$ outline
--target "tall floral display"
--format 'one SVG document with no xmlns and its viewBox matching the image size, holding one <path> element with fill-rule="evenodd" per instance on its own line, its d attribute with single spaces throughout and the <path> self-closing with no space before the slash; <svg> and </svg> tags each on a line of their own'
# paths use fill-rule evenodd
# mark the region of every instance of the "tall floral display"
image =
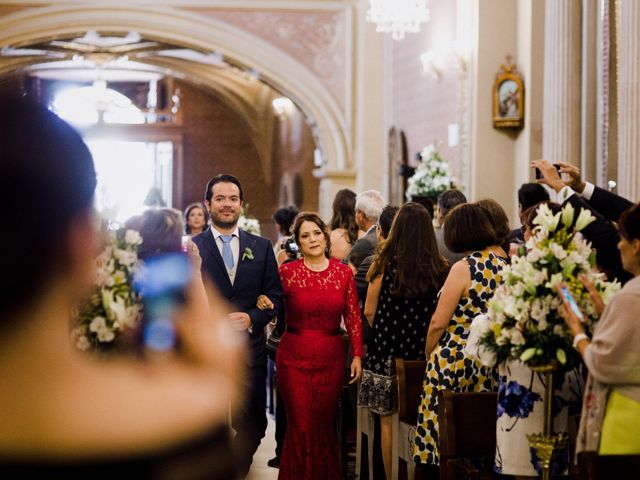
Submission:
<svg viewBox="0 0 640 480">
<path fill-rule="evenodd" d="M 242 208 L 240 217 L 238 221 L 238 227 L 243 230 L 250 233 L 257 235 L 261 235 L 261 230 L 259 221 L 254 217 L 248 213 L 249 205 L 248 203 L 245 203 Z"/>
<path fill-rule="evenodd" d="M 124 229 L 107 230 L 104 249 L 95 260 L 96 272 L 93 290 L 86 300 L 81 303 L 75 313 L 71 336 L 73 344 L 81 350 L 103 351 L 112 348 L 119 336 L 133 331 L 141 317 L 142 309 L 140 298 L 133 288 L 133 277 L 141 265 L 136 251 L 143 240 L 137 231 Z"/>
<path fill-rule="evenodd" d="M 554 215 L 546 204 L 538 207 L 534 231 L 520 255 L 512 257 L 511 264 L 503 270 L 503 283 L 497 289 L 488 306 L 487 315 L 475 318 L 472 324 L 467 351 L 489 367 L 508 361 L 521 362 L 532 370 L 545 376 L 544 423 L 541 434 L 529 435 L 529 443 L 540 461 L 544 478 L 550 478 L 550 466 L 554 452 L 566 448 L 566 434 L 552 432 L 553 377 L 574 368 L 580 363 L 580 355 L 572 345 L 573 337 L 561 314 L 563 303 L 557 292 L 557 284 L 564 283 L 584 314 L 585 330 L 590 332 L 598 318 L 595 308 L 587 290 L 578 277 L 586 278 L 592 282 L 606 304 L 620 288 L 619 282 L 607 282 L 603 274 L 594 270 L 595 256 L 590 245 L 579 232 L 596 219 L 584 208 L 575 220 L 575 209 L 569 204 Z"/>
<path fill-rule="evenodd" d="M 408 180 L 408 184 L 406 192 L 406 199 L 410 200 L 416 197 L 428 197 L 435 202 L 439 194 L 447 190 L 455 187 L 453 178 L 451 175 L 448 162 L 442 158 L 434 145 L 430 144 L 423 149 L 420 153 L 420 163 L 416 168 L 415 172 Z"/>
</svg>

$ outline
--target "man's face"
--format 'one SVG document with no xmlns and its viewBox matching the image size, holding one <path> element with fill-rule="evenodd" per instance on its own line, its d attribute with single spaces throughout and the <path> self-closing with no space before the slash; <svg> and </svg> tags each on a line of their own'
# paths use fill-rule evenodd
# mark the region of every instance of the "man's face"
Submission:
<svg viewBox="0 0 640 480">
<path fill-rule="evenodd" d="M 355 221 L 360 230 L 366 231 L 365 230 L 364 226 L 366 218 L 360 209 L 355 209 Z"/>
<path fill-rule="evenodd" d="M 219 182 L 212 187 L 212 193 L 211 200 L 206 203 L 210 213 L 212 222 L 216 227 L 227 229 L 235 227 L 239 218 L 242 205 L 239 188 L 235 184 L 228 182 Z"/>
</svg>

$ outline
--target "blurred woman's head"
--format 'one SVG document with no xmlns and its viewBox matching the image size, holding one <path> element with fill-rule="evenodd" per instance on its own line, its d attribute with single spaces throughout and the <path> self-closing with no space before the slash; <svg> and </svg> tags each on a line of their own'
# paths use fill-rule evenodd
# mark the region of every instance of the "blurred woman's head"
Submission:
<svg viewBox="0 0 640 480">
<path fill-rule="evenodd" d="M 446 246 L 453 252 L 460 253 L 483 250 L 491 246 L 498 244 L 498 237 L 496 231 L 484 209 L 476 204 L 461 204 L 453 208 L 448 214 L 444 228 L 444 238 Z"/>
<path fill-rule="evenodd" d="M 429 293 L 434 294 L 440 289 L 448 271 L 446 260 L 439 254 L 431 217 L 429 213 L 425 207 L 415 202 L 409 202 L 400 207 L 394 218 L 387 238 L 379 247 L 379 253 L 368 273 L 369 281 L 389 268 L 395 268 L 392 291 L 393 295 L 400 295 L 408 298 L 421 296 Z"/>
<path fill-rule="evenodd" d="M 346 230 L 351 244 L 355 243 L 358 237 L 358 227 L 355 220 L 355 214 L 356 194 L 352 191 L 348 189 L 342 189 L 337 192 L 332 205 L 332 217 L 329 223 L 330 230 L 341 228 Z"/>
<path fill-rule="evenodd" d="M 197 234 L 203 232 L 207 228 L 209 217 L 208 213 L 204 205 L 199 202 L 190 204 L 185 210 L 184 217 L 185 233 L 188 235 Z"/>
<path fill-rule="evenodd" d="M 5 99 L 0 101 L 0 171 L 0 204 L 6 207 L 2 213 L 3 233 L 0 237 L 0 263 L 4 271 L 0 281 L 0 311 L 3 316 L 16 313 L 35 303 L 55 283 L 53 276 L 64 275 L 64 279 L 77 285 L 76 291 L 81 293 L 91 282 L 91 260 L 97 252 L 95 223 L 92 214 L 93 197 L 96 185 L 96 175 L 91 154 L 78 133 L 46 108 L 26 99 Z M 37 229 L 33 230 L 33 220 L 37 218 Z"/>
<path fill-rule="evenodd" d="M 274 220 L 278 226 L 279 232 L 281 235 L 286 236 L 291 234 L 291 228 L 295 219 L 299 212 L 298 208 L 292 205 L 291 206 L 279 208 L 274 214 L 273 217 Z"/>
<path fill-rule="evenodd" d="M 299 247 L 303 256 L 318 256 L 323 255 L 327 256 L 330 248 L 330 241 L 329 232 L 327 226 L 317 213 L 311 212 L 301 212 L 295 217 L 293 228 L 293 235 L 296 243 Z"/>
<path fill-rule="evenodd" d="M 640 204 L 636 204 L 623 212 L 619 219 L 618 225 L 621 239 L 618 245 L 620 252 L 623 268 L 636 276 L 640 274 Z"/>
<path fill-rule="evenodd" d="M 147 209 L 141 216 L 140 227 L 140 231 L 143 241 L 139 249 L 139 257 L 144 260 L 150 256 L 161 253 L 178 252 L 181 250 L 181 238 L 183 229 L 181 212 L 177 210 L 169 208 Z"/>
</svg>

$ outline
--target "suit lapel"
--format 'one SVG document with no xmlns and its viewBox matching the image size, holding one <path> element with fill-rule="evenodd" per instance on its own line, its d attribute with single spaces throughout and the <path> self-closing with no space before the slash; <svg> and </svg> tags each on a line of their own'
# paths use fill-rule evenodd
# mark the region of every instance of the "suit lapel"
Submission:
<svg viewBox="0 0 640 480">
<path fill-rule="evenodd" d="M 231 281 L 228 274 L 227 270 L 222 257 L 218 248 L 212 231 L 208 230 L 205 241 L 205 245 L 210 254 L 218 266 L 223 276 L 227 281 L 231 286 Z"/>
<path fill-rule="evenodd" d="M 238 262 L 235 276 L 233 285 L 234 290 L 239 283 L 239 280 L 241 277 L 245 262 L 243 259 L 245 248 L 250 247 L 249 243 L 249 239 L 247 235 L 243 230 L 239 229 L 239 247 Z"/>
</svg>

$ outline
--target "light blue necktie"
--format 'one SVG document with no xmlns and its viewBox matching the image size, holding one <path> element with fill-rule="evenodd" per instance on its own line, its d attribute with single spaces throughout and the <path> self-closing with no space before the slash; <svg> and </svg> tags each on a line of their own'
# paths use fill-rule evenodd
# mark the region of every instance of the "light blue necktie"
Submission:
<svg viewBox="0 0 640 480">
<path fill-rule="evenodd" d="M 231 240 L 233 239 L 233 235 L 219 235 L 223 242 L 222 255 L 223 259 L 226 266 L 230 271 L 234 265 L 234 260 L 232 251 L 230 245 Z"/>
</svg>

